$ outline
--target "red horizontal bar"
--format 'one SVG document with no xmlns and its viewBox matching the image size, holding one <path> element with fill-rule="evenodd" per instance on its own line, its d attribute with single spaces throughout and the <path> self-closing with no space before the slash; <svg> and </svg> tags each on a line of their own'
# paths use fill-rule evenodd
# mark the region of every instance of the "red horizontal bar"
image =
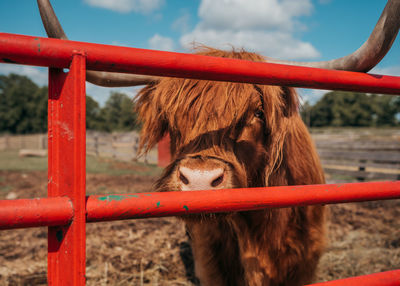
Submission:
<svg viewBox="0 0 400 286">
<path fill-rule="evenodd" d="M 283 186 L 275 187 L 234 189 L 199 191 L 152 193 L 144 193 L 101 195 L 88 196 L 86 200 L 86 218 L 88 222 L 106 221 L 139 218 L 171 216 L 178 216 L 188 214 L 254 210 L 272 207 L 282 207 L 369 201 L 374 200 L 400 199 L 400 181 L 394 182 L 381 182 L 296 186 Z M 70 200 L 64 197 L 26 200 L 6 200 L 0 201 L 0 229 L 49 225 L 66 224 L 71 220 L 72 213 Z"/>
<path fill-rule="evenodd" d="M 87 202 L 87 218 L 89 222 L 138 218 L 172 216 L 176 216 L 188 214 L 253 210 L 271 207 L 282 207 L 354 202 L 400 198 L 400 181 L 394 182 L 353 183 L 345 184 L 316 185 L 298 186 L 288 186 L 216 190 L 156 193 L 145 193 L 114 195 L 103 195 L 89 196 Z"/>
<path fill-rule="evenodd" d="M 71 62 L 73 51 L 83 51 L 87 56 L 87 69 L 95 70 L 142 74 L 149 75 L 193 78 L 197 79 L 279 85 L 323 89 L 358 91 L 377 93 L 400 94 L 400 77 L 377 75 L 361 73 L 329 70 L 240 60 L 179 53 L 157 51 L 80 42 L 0 33 L 0 62 L 8 63 L 67 68 Z"/>
<path fill-rule="evenodd" d="M 336 280 L 320 283 L 313 284 L 309 286 L 352 286 L 356 285 L 369 286 L 400 286 L 400 270 L 392 270 L 394 271 L 389 271 L 360 276 Z"/>
<path fill-rule="evenodd" d="M 7 200 L 0 200 L 0 229 L 7 229 L 20 228 L 44 226 L 66 225 L 72 220 L 73 214 L 73 208 L 70 199 L 66 197 L 56 197 L 54 198 L 41 198 L 29 199 Z"/>
</svg>

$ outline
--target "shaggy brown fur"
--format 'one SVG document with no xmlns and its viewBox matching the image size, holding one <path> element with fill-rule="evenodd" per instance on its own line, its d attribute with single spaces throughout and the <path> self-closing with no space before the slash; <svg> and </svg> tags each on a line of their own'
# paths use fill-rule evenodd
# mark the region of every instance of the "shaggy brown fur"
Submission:
<svg viewBox="0 0 400 286">
<path fill-rule="evenodd" d="M 142 147 L 151 148 L 168 132 L 171 138 L 172 163 L 167 167 L 157 186 L 158 191 L 180 190 L 185 183 L 179 170 L 184 166 L 195 170 L 224 169 L 220 188 L 227 188 L 314 184 L 324 183 L 323 171 L 309 134 L 298 113 L 298 97 L 293 88 L 260 85 L 167 78 L 144 88 L 139 94 L 137 108 L 144 125 L 142 131 Z M 324 209 L 321 205 L 242 212 L 212 216 L 196 216 L 184 218 L 192 240 L 196 273 L 202 285 L 302 285 L 311 281 L 324 245 Z M 200 54 L 257 61 L 266 61 L 260 55 L 244 52 L 229 52 L 207 49 Z"/>
</svg>

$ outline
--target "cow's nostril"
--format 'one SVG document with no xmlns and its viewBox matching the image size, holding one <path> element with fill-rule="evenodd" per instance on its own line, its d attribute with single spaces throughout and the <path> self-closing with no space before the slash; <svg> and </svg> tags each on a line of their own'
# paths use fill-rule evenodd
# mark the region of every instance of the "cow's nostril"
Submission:
<svg viewBox="0 0 400 286">
<path fill-rule="evenodd" d="M 214 187 L 216 187 L 222 183 L 224 178 L 224 175 L 223 174 L 211 182 L 211 186 Z"/>
<path fill-rule="evenodd" d="M 182 183 L 186 185 L 189 184 L 189 180 L 180 172 L 179 173 L 179 178 L 182 182 Z"/>
</svg>

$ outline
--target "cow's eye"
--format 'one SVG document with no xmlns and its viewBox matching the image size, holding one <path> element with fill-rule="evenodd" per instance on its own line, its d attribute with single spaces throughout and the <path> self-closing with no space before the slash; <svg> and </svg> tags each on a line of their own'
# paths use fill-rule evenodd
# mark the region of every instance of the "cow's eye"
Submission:
<svg viewBox="0 0 400 286">
<path fill-rule="evenodd" d="M 255 117 L 262 119 L 264 118 L 264 114 L 262 110 L 257 110 L 254 114 Z"/>
</svg>

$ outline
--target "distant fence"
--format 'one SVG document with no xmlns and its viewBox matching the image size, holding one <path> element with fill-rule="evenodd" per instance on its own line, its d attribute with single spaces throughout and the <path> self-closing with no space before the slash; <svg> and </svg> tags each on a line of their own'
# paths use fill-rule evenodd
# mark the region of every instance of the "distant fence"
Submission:
<svg viewBox="0 0 400 286">
<path fill-rule="evenodd" d="M 400 131 L 389 130 L 390 135 L 384 134 L 373 135 L 370 130 L 356 132 L 350 131 L 337 134 L 332 131 L 326 133 L 322 132 L 313 132 L 312 135 L 315 141 L 328 180 L 333 182 L 342 181 L 400 180 Z M 153 164 L 157 164 L 157 148 L 152 149 L 146 156 L 137 157 L 137 153 L 139 144 L 139 134 L 136 132 L 121 132 L 111 133 L 88 131 L 86 139 L 86 152 L 89 155 L 126 161 L 138 161 Z M 36 134 L 34 135 L 5 135 L 0 137 L 0 150 L 43 149 L 47 149 L 47 134 Z"/>
<path fill-rule="evenodd" d="M 89 155 L 107 158 L 113 158 L 117 160 L 128 161 L 136 161 L 152 164 L 157 164 L 157 148 L 150 150 L 148 154 L 138 157 L 137 153 L 139 145 L 139 134 L 136 132 L 109 133 L 103 132 L 87 131 L 86 142 L 86 153 Z M 0 151 L 10 150 L 15 151 L 30 149 L 31 150 L 40 150 L 47 149 L 47 134 L 33 134 L 31 135 L 6 135 L 0 136 Z"/>
<path fill-rule="evenodd" d="M 28 135 L 4 135 L 0 137 L 0 151 L 9 150 L 31 149 L 47 149 L 47 134 L 32 134 Z"/>
<path fill-rule="evenodd" d="M 380 134 L 374 134 L 377 130 L 371 129 L 361 130 L 357 132 L 350 131 L 337 134 L 331 131 L 328 133 L 316 133 L 312 134 L 326 174 L 328 181 L 365 181 L 388 180 L 400 180 L 400 131 L 394 131 L 393 129 L 386 131 L 380 131 Z"/>
<path fill-rule="evenodd" d="M 138 161 L 153 164 L 157 164 L 157 147 L 150 150 L 148 154 L 138 157 L 139 138 L 139 134 L 135 132 L 107 133 L 101 132 L 87 131 L 86 142 L 86 153 L 90 155 L 101 157 L 112 158 L 125 161 Z"/>
</svg>

